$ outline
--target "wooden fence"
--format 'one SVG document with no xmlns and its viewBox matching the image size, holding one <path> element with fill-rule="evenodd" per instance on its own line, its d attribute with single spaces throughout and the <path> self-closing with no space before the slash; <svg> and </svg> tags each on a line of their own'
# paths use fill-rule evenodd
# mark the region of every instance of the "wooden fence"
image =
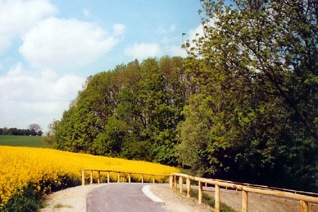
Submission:
<svg viewBox="0 0 318 212">
<path fill-rule="evenodd" d="M 128 176 L 128 183 L 131 183 L 132 179 L 132 175 L 137 175 L 141 176 L 141 178 L 140 182 L 143 183 L 144 183 L 145 179 L 145 176 L 150 176 L 151 180 L 152 178 L 152 183 L 155 183 L 156 181 L 156 177 L 168 177 L 171 175 L 160 175 L 143 173 L 131 172 L 126 172 L 110 170 L 106 170 L 88 169 L 83 169 L 82 172 L 82 185 L 85 185 L 85 173 L 88 172 L 89 172 L 89 179 L 90 184 L 93 184 L 93 173 L 96 172 L 97 172 L 97 177 L 96 181 L 97 183 L 101 183 L 101 173 L 106 172 L 107 174 L 107 183 L 110 183 L 110 173 L 116 173 L 117 175 L 117 180 L 116 182 L 120 183 L 120 177 L 126 175 L 124 176 Z"/>
<path fill-rule="evenodd" d="M 97 171 L 97 178 L 94 182 L 101 183 L 101 173 L 106 171 L 107 175 L 107 183 L 110 183 L 110 173 L 117 173 L 117 180 L 116 182 L 120 183 L 120 177 L 123 176 L 128 177 L 128 183 L 131 183 L 132 179 L 132 175 L 136 176 L 137 175 L 141 175 L 141 183 L 145 183 L 145 176 L 150 176 L 152 183 L 156 183 L 156 177 L 170 177 L 169 183 L 171 189 L 177 190 L 179 185 L 180 194 L 183 194 L 184 184 L 186 185 L 187 198 L 190 198 L 191 190 L 191 183 L 196 182 L 195 184 L 198 185 L 198 203 L 202 205 L 203 191 L 203 186 L 205 183 L 205 186 L 212 185 L 215 191 L 215 211 L 218 212 L 220 211 L 220 188 L 232 189 L 238 191 L 242 191 L 242 212 L 248 212 L 248 193 L 256 193 L 260 194 L 286 198 L 298 200 L 300 204 L 300 212 L 309 212 L 308 204 L 311 203 L 318 204 L 318 194 L 314 193 L 295 191 L 293 190 L 275 189 L 265 186 L 252 185 L 219 180 L 196 177 L 184 174 L 179 173 L 175 173 L 168 175 L 161 175 L 141 173 L 131 172 L 126 172 L 110 170 L 84 169 L 82 171 L 82 185 L 85 185 L 85 173 L 89 171 L 89 181 L 91 185 L 94 181 L 94 177 L 93 173 Z"/>
<path fill-rule="evenodd" d="M 213 185 L 215 190 L 215 211 L 218 212 L 220 211 L 220 188 L 223 187 L 223 188 L 237 190 L 242 191 L 242 212 L 248 212 L 248 193 L 255 193 L 267 195 L 271 195 L 277 197 L 282 197 L 297 200 L 300 202 L 300 212 L 308 212 L 308 204 L 313 203 L 318 204 L 318 197 L 296 193 L 300 191 L 295 191 L 289 190 L 289 191 L 270 189 L 269 187 L 252 185 L 242 184 L 226 181 L 216 180 L 190 176 L 185 174 L 178 173 L 170 174 L 170 188 L 177 190 L 178 184 L 179 184 L 180 193 L 183 194 L 183 190 L 184 182 L 186 185 L 187 193 L 187 197 L 190 198 L 191 188 L 191 181 L 197 182 L 198 186 L 198 200 L 199 204 L 202 204 L 203 190 L 203 184 L 208 185 Z M 309 194 L 314 194 L 317 196 L 318 194 L 312 193 L 306 193 Z"/>
</svg>

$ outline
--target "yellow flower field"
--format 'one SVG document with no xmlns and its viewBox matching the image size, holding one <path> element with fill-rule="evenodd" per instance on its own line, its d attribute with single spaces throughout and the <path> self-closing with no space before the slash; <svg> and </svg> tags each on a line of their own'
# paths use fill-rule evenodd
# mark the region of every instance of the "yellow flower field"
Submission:
<svg viewBox="0 0 318 212">
<path fill-rule="evenodd" d="M 1 166 L 0 173 L 0 211 L 11 197 L 22 192 L 22 189 L 30 185 L 38 192 L 42 194 L 48 193 L 56 188 L 64 188 L 68 186 L 67 182 L 77 182 L 74 184 L 79 184 L 81 177 L 81 170 L 86 168 L 93 169 L 99 169 L 114 170 L 128 172 L 133 172 L 153 174 L 169 174 L 173 172 L 179 172 L 180 170 L 176 168 L 148 162 L 138 161 L 133 161 L 122 159 L 97 156 L 94 156 L 86 154 L 65 152 L 51 149 L 37 148 L 0 146 L 0 162 Z"/>
</svg>

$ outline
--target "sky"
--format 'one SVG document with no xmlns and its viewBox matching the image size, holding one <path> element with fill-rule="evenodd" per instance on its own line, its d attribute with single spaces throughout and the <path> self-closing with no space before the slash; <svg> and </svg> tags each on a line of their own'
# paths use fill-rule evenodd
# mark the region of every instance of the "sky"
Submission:
<svg viewBox="0 0 318 212">
<path fill-rule="evenodd" d="M 185 50 L 181 49 L 182 40 L 191 39 L 200 28 L 200 17 L 197 12 L 201 7 L 200 0 L 0 0 L 0 128 L 9 128 L 13 127 L 25 129 L 31 124 L 35 123 L 40 125 L 43 131 L 47 131 L 49 124 L 56 120 L 60 120 L 64 111 L 68 109 L 71 102 L 82 88 L 87 77 L 103 71 L 113 70 L 117 65 L 125 64 L 136 59 L 140 61 L 146 58 L 153 57 L 159 58 L 166 55 L 171 56 L 186 56 Z M 183 38 L 182 33 L 187 33 Z"/>
</svg>

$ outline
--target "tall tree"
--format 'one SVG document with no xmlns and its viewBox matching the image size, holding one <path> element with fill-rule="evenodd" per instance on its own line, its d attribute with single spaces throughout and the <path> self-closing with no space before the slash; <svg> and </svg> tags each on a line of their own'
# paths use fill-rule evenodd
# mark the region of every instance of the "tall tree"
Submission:
<svg viewBox="0 0 318 212">
<path fill-rule="evenodd" d="M 289 0 L 279 1 L 254 1 L 240 0 L 228 2 L 221 1 L 203 0 L 204 15 L 201 10 L 204 33 L 202 37 L 198 37 L 195 42 L 185 44 L 190 56 L 194 57 L 190 64 L 192 72 L 192 81 L 196 87 L 196 96 L 190 104 L 189 111 L 185 111 L 186 121 L 180 125 L 181 133 L 181 143 L 179 151 L 184 150 L 187 143 L 193 142 L 186 134 L 188 119 L 193 119 L 194 110 L 203 108 L 207 111 L 199 114 L 204 115 L 206 122 L 203 127 L 190 129 L 191 135 L 196 135 L 195 131 L 209 128 L 204 144 L 195 145 L 198 149 L 196 159 L 201 160 L 207 159 L 208 167 L 202 174 L 210 174 L 235 179 L 310 190 L 317 188 L 318 176 L 317 164 L 318 124 L 317 120 L 318 114 L 317 108 L 318 102 L 318 61 L 316 60 L 318 51 L 318 34 L 316 10 L 312 6 L 312 1 Z M 179 159 L 184 163 L 193 163 L 185 156 Z M 198 157 L 203 151 L 206 156 L 202 158 Z M 284 176 L 284 180 L 279 180 L 278 176 Z"/>
<path fill-rule="evenodd" d="M 141 64 L 136 60 L 126 65 L 119 65 L 113 70 L 106 72 L 102 72 L 88 78 L 84 89 L 80 91 L 75 101 L 73 101 L 68 110 L 64 112 L 62 119 L 57 122 L 51 135 L 54 135 L 53 144 L 56 148 L 72 151 L 82 151 L 97 154 L 135 159 L 152 160 L 167 164 L 176 164 L 174 149 L 176 142 L 175 130 L 179 121 L 183 119 L 181 113 L 187 97 L 187 93 L 185 83 L 187 79 L 183 66 L 183 59 L 178 57 L 165 57 L 159 60 L 151 58 L 144 61 Z"/>
</svg>

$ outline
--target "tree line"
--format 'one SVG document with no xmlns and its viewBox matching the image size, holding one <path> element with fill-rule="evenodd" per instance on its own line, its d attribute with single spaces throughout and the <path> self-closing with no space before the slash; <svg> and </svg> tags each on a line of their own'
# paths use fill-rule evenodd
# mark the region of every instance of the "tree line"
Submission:
<svg viewBox="0 0 318 212">
<path fill-rule="evenodd" d="M 199 12 L 201 16 L 204 33 L 193 40 L 187 41 L 183 46 L 188 52 L 188 58 L 172 57 L 150 58 L 140 62 L 136 60 L 128 64 L 119 65 L 113 70 L 102 72 L 88 78 L 83 89 L 65 112 L 61 120 L 53 122 L 46 140 L 56 148 L 65 150 L 132 159 L 140 159 L 189 168 L 196 175 L 312 191 L 318 191 L 318 108 L 318 27 L 318 6 L 313 1 L 297 0 L 271 1 L 250 1 L 240 0 L 227 3 L 220 1 L 202 0 L 202 8 Z"/>
<path fill-rule="evenodd" d="M 172 58 L 168 57 L 164 57 L 159 60 L 153 59 L 148 59 L 140 63 L 136 60 L 126 65 L 119 65 L 113 71 L 102 72 L 88 78 L 84 89 L 80 91 L 76 100 L 72 102 L 69 109 L 64 112 L 62 119 L 51 124 L 51 134 L 48 138 L 52 138 L 51 142 L 54 148 L 78 152 L 82 151 L 93 154 L 104 155 L 116 157 L 124 157 L 130 159 L 141 159 L 151 161 L 156 161 L 165 164 L 174 165 L 178 164 L 175 154 L 174 146 L 178 143 L 175 132 L 178 124 L 184 118 L 181 113 L 186 102 L 189 91 L 187 82 L 189 77 L 183 65 L 184 59 L 177 57 Z"/>
<path fill-rule="evenodd" d="M 0 128 L 0 135 L 7 135 L 24 136 L 42 136 L 43 133 L 40 126 L 37 124 L 31 124 L 28 129 L 9 128 L 5 127 L 4 128 Z"/>
</svg>

